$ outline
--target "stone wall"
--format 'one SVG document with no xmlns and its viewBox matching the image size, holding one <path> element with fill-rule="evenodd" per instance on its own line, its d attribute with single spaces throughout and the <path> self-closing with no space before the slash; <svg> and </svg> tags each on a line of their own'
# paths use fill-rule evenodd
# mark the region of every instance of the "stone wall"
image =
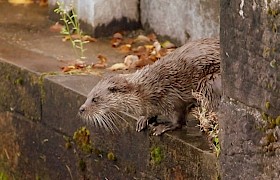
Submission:
<svg viewBox="0 0 280 180">
<path fill-rule="evenodd" d="M 165 38 L 171 39 L 179 45 L 184 43 L 190 39 L 196 39 L 204 37 L 217 37 L 219 34 L 219 0 L 205 0 L 193 1 L 177 0 L 173 1 L 161 0 L 96 0 L 80 1 L 76 0 L 72 1 L 68 0 L 59 0 L 65 4 L 65 9 L 70 10 L 71 3 L 76 8 L 78 16 L 82 23 L 83 30 L 96 37 L 112 35 L 115 32 L 123 30 L 130 30 L 140 28 L 142 23 L 142 25 L 146 31 L 152 31 Z M 54 20 L 58 20 L 58 16 L 52 12 L 56 7 L 56 0 L 49 0 L 50 17 Z"/>
<path fill-rule="evenodd" d="M 141 22 L 145 30 L 153 30 L 158 34 L 162 36 L 168 36 L 179 43 L 184 44 L 187 40 L 192 39 L 197 39 L 205 37 L 215 37 L 219 36 L 219 0 L 197 0 L 195 1 L 177 0 L 170 1 L 166 0 L 141 0 L 140 6 L 141 14 Z"/>
<path fill-rule="evenodd" d="M 76 0 L 60 0 L 64 5 L 67 12 L 74 7 L 80 20 L 82 25 L 82 29 L 88 33 L 96 37 L 112 35 L 115 32 L 123 30 L 130 30 L 140 28 L 139 15 L 139 0 L 86 0 L 82 1 Z M 54 20 L 58 20 L 58 16 L 52 11 L 58 6 L 56 4 L 57 0 L 48 0 L 49 8 L 50 18 Z"/>
<path fill-rule="evenodd" d="M 280 122 L 280 40 L 279 32 L 280 24 L 280 0 L 265 1 L 261 0 L 246 0 L 235 1 L 221 0 L 221 28 L 220 37 L 221 41 L 222 73 L 222 82 L 224 91 L 224 95 L 220 111 L 220 137 L 222 150 L 220 158 L 222 179 L 279 179 L 280 175 L 279 168 L 280 152 L 278 139 L 280 138 L 279 126 Z"/>
</svg>

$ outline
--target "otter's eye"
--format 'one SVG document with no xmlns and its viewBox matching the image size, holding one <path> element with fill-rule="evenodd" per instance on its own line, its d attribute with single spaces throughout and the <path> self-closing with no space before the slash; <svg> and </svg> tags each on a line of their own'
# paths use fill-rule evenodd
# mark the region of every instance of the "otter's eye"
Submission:
<svg viewBox="0 0 280 180">
<path fill-rule="evenodd" d="M 92 98 L 92 102 L 97 102 L 97 99 L 96 98 Z"/>
</svg>

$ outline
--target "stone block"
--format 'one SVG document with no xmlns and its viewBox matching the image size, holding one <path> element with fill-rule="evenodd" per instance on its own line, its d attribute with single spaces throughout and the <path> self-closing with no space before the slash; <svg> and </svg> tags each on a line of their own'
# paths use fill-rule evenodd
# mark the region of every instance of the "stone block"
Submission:
<svg viewBox="0 0 280 180">
<path fill-rule="evenodd" d="M 197 39 L 207 37 L 219 37 L 219 0 L 203 0 L 193 1 L 177 0 L 173 1 L 159 0 L 141 0 L 140 6 L 141 16 L 141 22 L 146 30 L 151 30 L 158 34 L 162 36 L 168 36 L 174 40 L 179 44 L 184 44 L 187 40 L 192 39 Z"/>
<path fill-rule="evenodd" d="M 280 108 L 280 38 L 279 33 L 275 30 L 280 26 L 279 3 L 278 1 L 278 6 L 274 6 L 272 1 L 258 1 L 252 0 L 250 1 L 221 1 L 221 51 L 222 61 L 221 65 L 222 71 L 222 82 L 224 89 L 225 95 L 229 96 L 249 106 L 257 108 L 269 114 L 275 118 L 279 116 Z"/>
<path fill-rule="evenodd" d="M 112 35 L 113 33 L 124 30 L 131 30 L 136 29 L 140 27 L 139 14 L 139 0 L 97 0 L 77 1 L 79 0 L 72 1 L 62 0 L 65 6 L 65 11 L 70 11 L 74 7 L 81 22 L 82 28 L 85 32 L 96 37 Z M 58 20 L 58 16 L 52 11 L 57 7 L 56 0 L 49 0 L 49 6 L 50 18 L 54 20 Z"/>
</svg>

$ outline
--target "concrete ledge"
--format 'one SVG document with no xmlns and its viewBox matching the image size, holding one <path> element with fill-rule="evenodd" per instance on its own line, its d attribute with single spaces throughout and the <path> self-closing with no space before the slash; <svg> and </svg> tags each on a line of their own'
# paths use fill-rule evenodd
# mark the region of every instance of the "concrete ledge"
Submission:
<svg viewBox="0 0 280 180">
<path fill-rule="evenodd" d="M 62 159 L 53 159 L 53 153 L 58 154 L 71 164 L 67 167 L 71 170 L 73 176 L 76 178 L 82 174 L 90 179 L 95 178 L 120 178 L 135 177 L 142 178 L 146 177 L 157 178 L 171 178 L 182 177 L 190 179 L 214 179 L 217 177 L 216 160 L 215 155 L 207 151 L 207 141 L 193 125 L 184 130 L 168 133 L 161 137 L 151 137 L 148 131 L 139 133 L 135 132 L 135 121 L 127 119 L 129 124 L 124 123 L 119 134 L 111 134 L 94 127 L 89 127 L 91 135 L 92 145 L 102 152 L 102 156 L 97 156 L 91 153 L 86 153 L 82 152 L 78 155 L 74 153 L 76 147 L 70 148 L 68 153 L 64 153 L 67 149 L 64 147 L 66 142 L 62 136 L 72 137 L 75 131 L 80 127 L 84 125 L 76 116 L 78 108 L 86 98 L 62 84 L 65 76 L 59 76 L 47 77 L 41 81 L 40 74 L 35 74 L 25 69 L 9 64 L 6 62 L 1 62 L 0 67 L 9 70 L 1 74 L 6 76 L 9 75 L 11 79 L 24 78 L 24 83 L 20 85 L 19 89 L 14 86 L 15 81 L 5 80 L 1 82 L 1 87 L 9 87 L 14 91 L 6 90 L 1 91 L 1 98 L 6 97 L 10 98 L 4 101 L 11 102 L 6 104 L 1 100 L 1 105 L 2 112 L 9 111 L 9 107 L 13 106 L 14 102 L 19 103 L 17 94 L 26 98 L 21 100 L 27 104 L 26 106 L 15 106 L 14 110 L 14 114 L 21 114 L 23 118 L 12 118 L 13 123 L 9 127 L 14 129 L 13 133 L 15 134 L 17 142 L 26 142 L 22 144 L 18 144 L 21 157 L 27 158 L 29 163 L 39 164 L 38 156 L 43 156 L 48 160 L 38 168 L 24 165 L 25 161 L 19 161 L 16 168 L 17 173 L 29 174 L 31 178 L 41 172 L 40 168 L 49 167 L 57 161 Z M 45 172 L 47 177 L 54 178 L 60 177 L 67 178 L 69 173 L 63 174 L 64 168 L 63 172 L 60 168 L 47 169 Z M 154 148 L 159 148 L 162 154 L 162 156 L 159 164 L 152 163 L 151 153 Z M 54 139 L 51 144 L 49 142 L 48 151 L 43 147 L 36 149 L 41 146 L 44 139 Z M 87 168 L 83 171 L 79 172 L 77 165 L 82 158 L 85 163 Z M 107 155 L 110 151 L 117 157 L 117 161 L 111 161 L 107 159 Z M 34 157 L 34 147 L 39 155 Z M 12 68 L 18 74 L 9 73 Z M 36 121 L 29 121 L 30 117 L 35 117 Z M 10 114 L 9 117 L 15 117 Z M 35 139 L 31 138 L 33 134 Z M 10 69 L 6 67 L 10 65 Z M 27 119 L 23 121 L 20 119 Z M 31 141 L 32 143 L 25 143 Z"/>
</svg>

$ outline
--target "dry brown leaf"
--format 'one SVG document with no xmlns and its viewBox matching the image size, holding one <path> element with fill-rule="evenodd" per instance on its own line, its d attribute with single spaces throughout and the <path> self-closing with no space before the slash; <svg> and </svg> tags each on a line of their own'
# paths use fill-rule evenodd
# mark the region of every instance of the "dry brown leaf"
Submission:
<svg viewBox="0 0 280 180">
<path fill-rule="evenodd" d="M 131 44 L 129 45 L 133 44 L 134 39 L 130 38 L 125 38 L 124 40 L 123 38 L 123 43 L 126 44 Z"/>
<path fill-rule="evenodd" d="M 48 0 L 40 0 L 39 5 L 39 6 L 43 7 L 44 6 L 48 6 Z"/>
<path fill-rule="evenodd" d="M 141 35 L 140 35 L 133 41 L 136 42 L 149 42 L 150 40 L 147 36 Z"/>
<path fill-rule="evenodd" d="M 153 33 L 150 34 L 146 36 L 152 41 L 156 41 L 157 39 L 156 35 Z"/>
<path fill-rule="evenodd" d="M 138 46 L 137 48 L 133 48 L 132 50 L 135 55 L 141 56 L 145 54 L 149 54 L 149 53 L 145 47 L 143 46 Z"/>
<path fill-rule="evenodd" d="M 102 55 L 98 55 L 97 57 L 99 60 L 99 62 L 95 64 L 92 65 L 93 68 L 106 68 L 107 66 L 107 58 L 106 57 Z"/>
<path fill-rule="evenodd" d="M 113 47 L 117 47 L 121 44 L 122 40 L 123 39 L 119 39 L 113 38 L 111 41 L 112 48 Z"/>
<path fill-rule="evenodd" d="M 148 59 L 152 61 L 153 62 L 157 61 L 159 58 L 158 59 L 157 54 L 153 55 L 150 55 Z"/>
<path fill-rule="evenodd" d="M 63 25 L 59 24 L 59 22 L 57 22 L 53 25 L 49 27 L 51 28 L 49 28 L 51 32 L 61 32 L 64 27 Z"/>
<path fill-rule="evenodd" d="M 129 44 L 126 44 L 119 46 L 119 48 L 118 48 L 120 52 L 125 53 L 127 53 L 131 51 L 131 45 Z"/>
<path fill-rule="evenodd" d="M 156 40 L 153 44 L 154 47 L 156 52 L 158 53 L 161 49 L 161 44 L 157 41 Z"/>
<path fill-rule="evenodd" d="M 114 34 L 113 37 L 115 39 L 123 39 L 123 35 L 120 33 L 118 32 Z"/>
<path fill-rule="evenodd" d="M 124 63 L 126 66 L 131 68 L 132 64 L 133 64 L 140 59 L 139 58 L 139 57 L 135 55 L 129 55 L 125 57 L 124 62 Z"/>
<path fill-rule="evenodd" d="M 172 43 L 169 41 L 164 41 L 166 42 L 162 43 L 162 47 L 165 48 L 169 49 L 172 48 L 176 48 L 176 46 Z"/>
<path fill-rule="evenodd" d="M 82 35 L 82 39 L 83 41 L 96 42 L 97 40 L 97 39 L 92 37 L 88 35 L 84 35 L 83 37 Z"/>
<path fill-rule="evenodd" d="M 61 67 L 63 73 L 64 72 L 68 72 L 76 68 L 74 67 L 76 66 L 71 65 L 69 66 Z"/>
<path fill-rule="evenodd" d="M 129 68 L 123 63 L 117 63 L 115 64 L 108 68 L 108 69 L 112 71 L 121 70 L 126 70 Z"/>
<path fill-rule="evenodd" d="M 8 0 L 8 2 L 14 5 L 18 5 L 22 4 L 26 5 L 31 4 L 34 2 L 31 0 Z"/>
</svg>

